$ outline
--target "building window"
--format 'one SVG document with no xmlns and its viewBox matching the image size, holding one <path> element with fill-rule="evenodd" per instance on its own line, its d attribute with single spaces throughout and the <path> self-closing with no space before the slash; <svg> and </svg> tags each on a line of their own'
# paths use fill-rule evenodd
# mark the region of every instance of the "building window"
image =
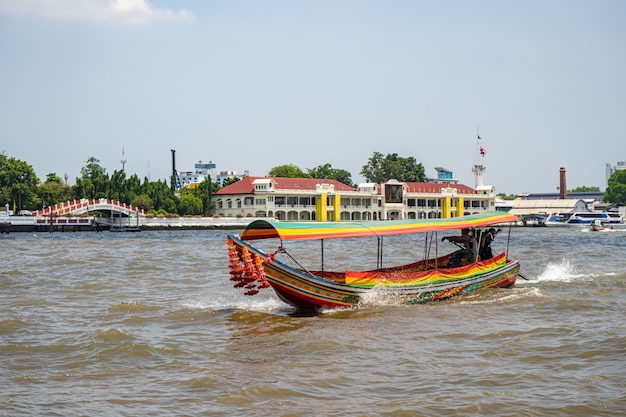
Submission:
<svg viewBox="0 0 626 417">
<path fill-rule="evenodd" d="M 275 204 L 277 205 L 281 205 L 285 204 L 285 197 L 283 196 L 276 196 L 275 199 Z"/>
</svg>

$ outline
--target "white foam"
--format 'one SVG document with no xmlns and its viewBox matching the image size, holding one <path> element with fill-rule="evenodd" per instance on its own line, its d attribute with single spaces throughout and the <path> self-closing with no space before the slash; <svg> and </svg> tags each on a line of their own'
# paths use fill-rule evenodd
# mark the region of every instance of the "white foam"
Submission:
<svg viewBox="0 0 626 417">
<path fill-rule="evenodd" d="M 277 311 L 283 309 L 286 305 L 275 297 L 259 295 L 260 296 L 245 296 L 233 293 L 233 297 L 229 294 L 217 296 L 214 293 L 194 300 L 189 299 L 181 302 L 182 306 L 189 309 L 206 310 L 219 310 L 232 309 L 264 312 Z"/>
<path fill-rule="evenodd" d="M 569 260 L 564 259 L 560 263 L 556 264 L 552 263 L 548 263 L 542 273 L 537 277 L 537 281 L 542 282 L 548 282 L 552 281 L 563 282 L 570 282 L 587 276 L 585 275 L 576 273 L 574 268 Z"/>
</svg>

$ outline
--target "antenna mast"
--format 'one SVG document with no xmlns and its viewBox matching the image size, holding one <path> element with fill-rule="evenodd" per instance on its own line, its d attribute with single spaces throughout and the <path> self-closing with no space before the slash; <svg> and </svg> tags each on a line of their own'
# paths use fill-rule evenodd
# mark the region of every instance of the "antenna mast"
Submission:
<svg viewBox="0 0 626 417">
<path fill-rule="evenodd" d="M 125 165 L 127 161 L 125 158 L 125 154 L 124 147 L 122 149 L 122 159 L 120 161 L 122 165 L 122 171 L 126 172 L 125 171 Z"/>
</svg>

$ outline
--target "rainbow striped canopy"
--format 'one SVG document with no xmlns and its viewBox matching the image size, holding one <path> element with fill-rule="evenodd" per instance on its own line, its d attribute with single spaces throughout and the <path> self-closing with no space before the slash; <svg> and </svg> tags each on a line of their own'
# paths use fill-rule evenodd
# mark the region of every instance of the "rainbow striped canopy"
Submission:
<svg viewBox="0 0 626 417">
<path fill-rule="evenodd" d="M 412 234 L 448 230 L 454 230 L 481 227 L 497 224 L 517 221 L 518 217 L 512 214 L 496 211 L 491 211 L 473 215 L 441 219 L 402 220 L 384 221 L 338 222 L 299 222 L 268 220 L 256 220 L 250 223 L 241 234 L 241 240 L 253 240 L 275 238 L 283 240 L 296 240 L 342 238 L 374 236 Z"/>
</svg>

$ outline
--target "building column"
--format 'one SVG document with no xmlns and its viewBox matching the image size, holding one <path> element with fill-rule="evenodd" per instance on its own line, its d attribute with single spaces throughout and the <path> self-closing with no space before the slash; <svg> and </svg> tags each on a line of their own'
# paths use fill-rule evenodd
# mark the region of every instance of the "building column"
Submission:
<svg viewBox="0 0 626 417">
<path fill-rule="evenodd" d="M 463 216 L 464 214 L 464 198 L 463 196 L 459 196 L 458 198 L 456 210 L 456 216 L 459 217 Z"/>
<path fill-rule="evenodd" d="M 444 198 L 442 210 L 442 217 L 445 218 L 450 218 L 451 216 L 451 196 L 447 194 Z"/>
<path fill-rule="evenodd" d="M 327 220 L 327 195 L 326 193 L 322 193 L 316 200 L 316 217 L 317 221 L 326 222 Z"/>
<path fill-rule="evenodd" d="M 334 208 L 333 215 L 333 221 L 337 222 L 341 221 L 341 199 L 339 194 L 335 194 L 334 196 L 333 207 Z"/>
</svg>

